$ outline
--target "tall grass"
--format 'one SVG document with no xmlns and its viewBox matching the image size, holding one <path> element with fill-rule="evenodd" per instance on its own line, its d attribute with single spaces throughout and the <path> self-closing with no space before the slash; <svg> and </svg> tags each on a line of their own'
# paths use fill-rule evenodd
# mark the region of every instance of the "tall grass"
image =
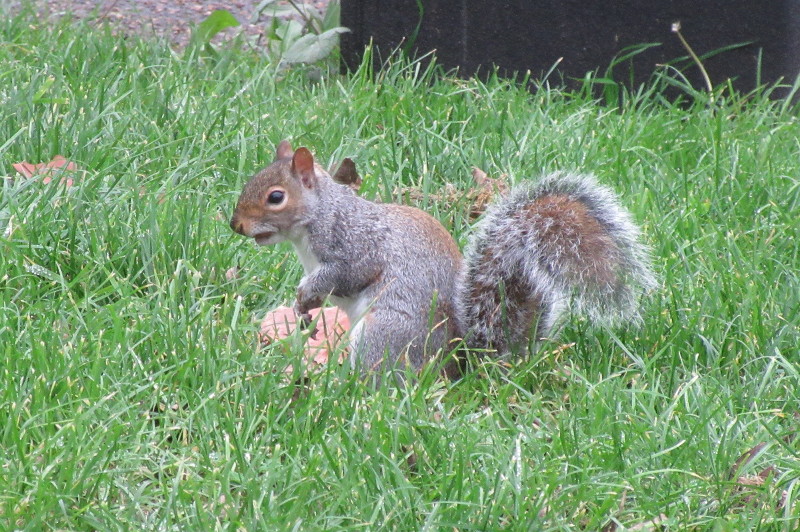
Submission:
<svg viewBox="0 0 800 532">
<path fill-rule="evenodd" d="M 544 88 L 533 93 L 504 80 L 458 80 L 416 63 L 398 61 L 375 73 L 366 65 L 349 76 L 329 75 L 314 83 L 300 70 L 286 72 L 252 53 L 231 48 L 214 57 L 174 53 L 162 43 L 119 39 L 101 30 L 12 18 L 0 23 L 0 265 L 0 527 L 6 529 L 499 529 L 599 529 L 610 526 L 792 530 L 800 526 L 800 444 L 795 436 L 800 410 L 800 259 L 798 255 L 800 200 L 800 124 L 793 106 L 755 94 L 679 106 L 664 100 L 656 86 L 625 95 L 619 108 L 600 105 L 587 94 Z M 258 346 L 257 320 L 266 310 L 291 299 L 301 271 L 289 247 L 264 250 L 231 233 L 226 220 L 245 179 L 272 159 L 274 146 L 282 137 L 310 147 L 326 165 L 352 156 L 366 180 L 362 194 L 387 201 L 409 185 L 431 194 L 418 201 L 464 242 L 470 230 L 466 208 L 445 206 L 433 196 L 446 182 L 466 190 L 472 165 L 522 181 L 554 169 L 593 172 L 619 192 L 645 230 L 663 285 L 647 302 L 643 328 L 621 331 L 593 330 L 577 318 L 568 323 L 559 341 L 506 369 L 487 364 L 456 383 L 425 374 L 412 386 L 371 391 L 344 368 L 330 367 L 302 385 L 282 373 L 295 348 Z M 60 153 L 81 166 L 74 187 L 23 179 L 11 167 L 16 161 L 45 161 Z M 753 457 L 734 469 L 737 458 L 753 449 Z M 235 265 L 241 270 L 234 280 L 224 274 Z"/>
</svg>

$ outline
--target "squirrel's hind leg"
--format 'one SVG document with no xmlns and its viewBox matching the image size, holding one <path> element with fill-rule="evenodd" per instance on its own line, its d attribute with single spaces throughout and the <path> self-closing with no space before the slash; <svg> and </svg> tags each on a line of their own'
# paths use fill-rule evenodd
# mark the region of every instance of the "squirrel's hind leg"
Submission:
<svg viewBox="0 0 800 532">
<path fill-rule="evenodd" d="M 350 331 L 351 359 L 354 366 L 363 373 L 381 372 L 390 367 L 399 369 L 410 368 L 417 371 L 449 340 L 450 329 L 444 324 L 438 324 L 431 329 L 427 324 L 388 309 L 373 308 L 364 315 Z M 426 337 L 420 337 L 420 330 L 430 330 Z"/>
</svg>

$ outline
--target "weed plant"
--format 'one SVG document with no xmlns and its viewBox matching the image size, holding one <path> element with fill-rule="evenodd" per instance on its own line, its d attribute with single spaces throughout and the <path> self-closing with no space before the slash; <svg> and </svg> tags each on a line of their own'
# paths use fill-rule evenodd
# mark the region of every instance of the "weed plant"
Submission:
<svg viewBox="0 0 800 532">
<path fill-rule="evenodd" d="M 574 92 L 543 86 L 530 93 L 523 84 L 490 77 L 484 81 L 456 79 L 422 63 L 397 60 L 378 71 L 365 64 L 353 74 L 311 81 L 302 69 L 286 70 L 251 52 L 232 47 L 213 55 L 176 53 L 160 42 L 116 38 L 109 31 L 16 18 L 0 24 L 0 528 L 29 530 L 228 529 L 563 530 L 640 529 L 794 530 L 800 527 L 800 399 L 800 256 L 800 122 L 791 100 L 770 100 L 767 90 L 709 99 L 687 87 L 681 103 L 663 98 L 660 83 L 622 94 L 617 108 L 596 102 L 590 90 Z M 283 371 L 300 357 L 296 342 L 262 348 L 257 341 L 258 320 L 267 310 L 291 300 L 302 270 L 289 247 L 261 248 L 231 232 L 227 219 L 248 175 L 270 162 L 279 139 L 310 147 L 324 165 L 352 156 L 365 179 L 362 195 L 390 202 L 407 186 L 424 192 L 416 204 L 433 214 L 464 243 L 471 229 L 466 205 L 443 204 L 435 196 L 447 183 L 466 191 L 472 165 L 519 182 L 552 170 L 591 172 L 616 190 L 641 224 L 662 283 L 646 301 L 641 329 L 595 330 L 577 317 L 566 322 L 560 338 L 509 367 L 485 362 L 460 381 L 449 382 L 428 371 L 410 385 L 370 390 L 344 367 L 332 366 L 300 382 Z M 19 177 L 12 163 L 47 161 L 59 153 L 80 165 L 73 186 Z"/>
</svg>

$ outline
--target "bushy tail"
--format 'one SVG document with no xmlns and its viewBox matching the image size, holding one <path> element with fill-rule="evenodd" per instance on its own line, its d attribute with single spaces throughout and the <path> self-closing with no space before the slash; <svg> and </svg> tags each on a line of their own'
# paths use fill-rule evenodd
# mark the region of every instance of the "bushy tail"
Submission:
<svg viewBox="0 0 800 532">
<path fill-rule="evenodd" d="M 479 224 L 466 250 L 466 265 L 461 284 L 459 320 L 471 346 L 492 348 L 502 353 L 526 346 L 532 333 L 538 339 L 548 335 L 564 310 L 570 308 L 586 313 L 595 322 L 612 323 L 639 320 L 639 299 L 643 293 L 655 287 L 656 282 L 650 266 L 647 249 L 639 242 L 639 230 L 614 193 L 590 176 L 557 173 L 533 183 L 516 186 L 509 195 L 490 207 Z"/>
</svg>

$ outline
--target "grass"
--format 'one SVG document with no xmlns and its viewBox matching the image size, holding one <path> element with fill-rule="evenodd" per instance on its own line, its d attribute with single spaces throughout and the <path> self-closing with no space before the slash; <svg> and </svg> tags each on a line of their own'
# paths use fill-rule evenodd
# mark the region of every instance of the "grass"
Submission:
<svg viewBox="0 0 800 532">
<path fill-rule="evenodd" d="M 158 42 L 122 41 L 101 30 L 12 19 L 0 22 L 0 175 L 5 176 L 0 193 L 0 528 L 36 530 L 193 529 L 587 529 L 613 527 L 718 530 L 795 530 L 800 524 L 800 439 L 794 436 L 800 411 L 800 247 L 800 123 L 793 105 L 757 94 L 723 97 L 711 108 L 694 92 L 680 105 L 665 100 L 658 85 L 625 95 L 619 109 L 601 105 L 585 94 L 544 88 L 533 94 L 503 80 L 473 81 L 435 75 L 418 64 L 399 62 L 372 76 L 366 67 L 347 77 L 329 74 L 314 83 L 300 70 L 284 72 L 250 52 L 224 49 L 217 57 L 177 54 Z M 593 172 L 619 192 L 642 225 L 663 285 L 646 303 L 644 327 L 634 330 L 593 330 L 578 318 L 569 323 L 559 341 L 506 371 L 488 364 L 456 383 L 425 375 L 414 386 L 371 391 L 342 368 L 328 368 L 302 387 L 281 373 L 292 350 L 257 346 L 257 320 L 266 310 L 291 299 L 301 271 L 289 248 L 259 249 L 230 231 L 227 221 L 244 180 L 271 160 L 275 145 L 282 137 L 310 147 L 325 164 L 352 156 L 365 177 L 364 194 L 389 201 L 397 187 L 412 186 L 433 194 L 447 182 L 466 190 L 472 165 L 519 180 L 557 169 Z M 45 161 L 62 153 L 82 168 L 73 188 L 18 178 L 11 163 Z M 465 209 L 444 206 L 431 197 L 420 202 L 464 242 L 470 231 Z M 732 473 L 737 458 L 759 446 L 753 458 Z M 742 487 L 736 479 L 753 480 L 765 471 L 761 485 Z M 224 272 L 237 264 L 241 275 L 229 281 Z"/>
</svg>

